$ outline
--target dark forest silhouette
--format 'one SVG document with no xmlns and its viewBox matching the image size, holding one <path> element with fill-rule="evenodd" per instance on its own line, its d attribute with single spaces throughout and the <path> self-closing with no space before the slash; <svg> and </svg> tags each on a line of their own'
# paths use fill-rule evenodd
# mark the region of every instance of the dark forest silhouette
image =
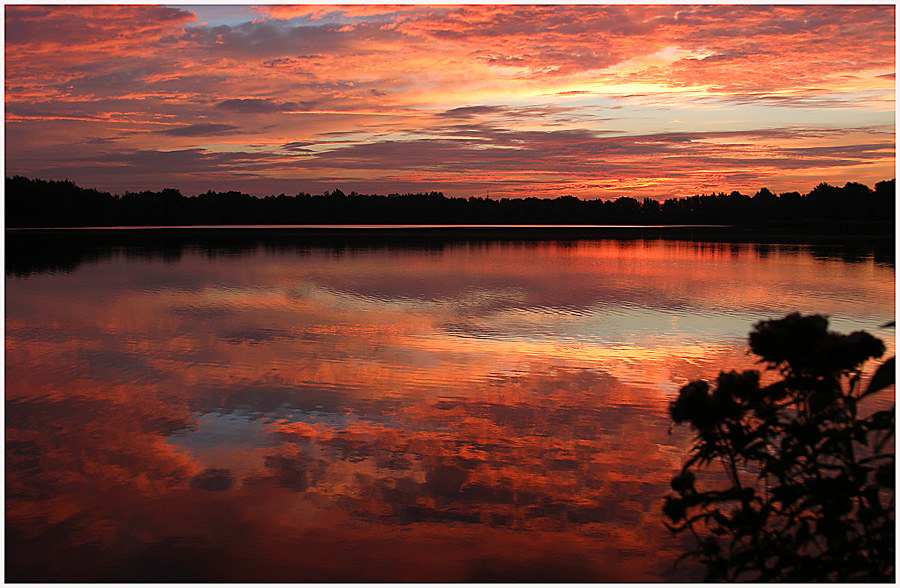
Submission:
<svg viewBox="0 0 900 588">
<path fill-rule="evenodd" d="M 69 181 L 49 181 L 18 176 L 6 179 L 6 226 L 12 228 L 41 227 L 130 226 L 320 224 L 507 224 L 694 225 L 726 225 L 796 230 L 801 227 L 828 230 L 894 232 L 895 180 L 877 182 L 874 190 L 863 184 L 848 182 L 843 188 L 822 183 L 805 195 L 793 191 L 776 195 L 764 187 L 751 197 L 737 192 L 657 200 L 622 197 L 612 200 L 583 200 L 570 196 L 546 199 L 532 197 L 520 199 L 452 198 L 437 192 L 412 194 L 366 195 L 336 190 L 319 195 L 305 194 L 257 197 L 237 192 L 209 192 L 193 197 L 183 196 L 176 188 L 115 195 L 93 189 L 82 188 Z"/>
</svg>

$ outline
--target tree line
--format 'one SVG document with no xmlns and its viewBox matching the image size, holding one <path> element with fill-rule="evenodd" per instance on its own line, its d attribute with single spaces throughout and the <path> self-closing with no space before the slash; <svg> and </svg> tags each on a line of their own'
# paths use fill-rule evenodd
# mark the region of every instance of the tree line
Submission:
<svg viewBox="0 0 900 588">
<path fill-rule="evenodd" d="M 6 226 L 11 228 L 38 227 L 222 225 L 323 224 L 508 224 L 695 225 L 730 225 L 751 227 L 796 228 L 804 225 L 847 229 L 861 225 L 893 231 L 895 200 L 895 179 L 876 183 L 874 189 L 860 183 L 848 182 L 842 187 L 821 183 L 807 194 L 791 192 L 776 194 L 764 187 L 751 196 L 736 192 L 667 199 L 662 202 L 648 198 L 641 200 L 626 196 L 611 200 L 583 200 L 575 197 L 503 199 L 447 197 L 440 192 L 408 194 L 370 195 L 336 190 L 319 195 L 304 194 L 257 197 L 235 191 L 206 193 L 195 196 L 183 196 L 179 190 L 169 188 L 159 191 L 127 192 L 121 195 L 80 187 L 70 181 L 52 181 L 16 176 L 6 178 Z"/>
</svg>

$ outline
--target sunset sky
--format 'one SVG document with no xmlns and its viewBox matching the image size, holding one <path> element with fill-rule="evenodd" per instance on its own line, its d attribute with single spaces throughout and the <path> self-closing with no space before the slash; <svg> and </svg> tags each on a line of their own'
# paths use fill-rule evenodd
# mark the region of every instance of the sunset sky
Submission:
<svg viewBox="0 0 900 588">
<path fill-rule="evenodd" d="M 895 176 L 895 7 L 871 5 L 730 6 L 560 5 L 144 6 L 5 6 L 6 175 L 72 180 L 81 185 L 115 192 L 172 187 L 188 194 L 234 189 L 257 195 L 340 190 L 373 193 L 441 191 L 450 196 L 668 197 L 737 190 L 752 194 L 765 185 L 775 191 L 808 191 L 821 181 L 875 183 Z"/>
</svg>

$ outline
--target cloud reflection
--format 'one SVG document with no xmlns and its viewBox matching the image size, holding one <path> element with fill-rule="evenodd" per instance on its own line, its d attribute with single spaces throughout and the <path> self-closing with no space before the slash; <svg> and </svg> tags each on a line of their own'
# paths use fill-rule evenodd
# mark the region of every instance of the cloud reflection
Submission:
<svg viewBox="0 0 900 588">
<path fill-rule="evenodd" d="M 773 302 L 815 305 L 838 321 L 893 315 L 893 271 L 871 262 L 818 261 L 808 252 L 775 247 L 763 258 L 748 247 L 725 248 L 659 241 L 461 247 L 442 251 L 366 250 L 340 255 L 321 249 L 298 251 L 257 248 L 238 255 L 211 256 L 192 248 L 167 261 L 115 254 L 65 272 L 7 276 L 7 577 L 14 581 L 518 581 L 642 581 L 691 579 L 691 571 L 673 572 L 669 566 L 680 549 L 661 524 L 660 503 L 688 442 L 685 431 L 669 432 L 666 406 L 676 387 L 690 378 L 713 375 L 720 367 L 750 367 L 741 333 Z"/>
</svg>

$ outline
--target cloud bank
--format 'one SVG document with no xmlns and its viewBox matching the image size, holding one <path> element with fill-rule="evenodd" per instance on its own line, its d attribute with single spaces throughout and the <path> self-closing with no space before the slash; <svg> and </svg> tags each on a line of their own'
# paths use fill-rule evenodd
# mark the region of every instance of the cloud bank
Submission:
<svg viewBox="0 0 900 588">
<path fill-rule="evenodd" d="M 574 195 L 582 197 L 679 196 L 714 190 L 808 190 L 819 181 L 873 183 L 894 176 L 894 6 L 524 6 L 335 5 L 258 7 L 70 6 L 6 6 L 6 173 L 69 179 L 113 192 L 174 185 L 188 192 L 239 189 L 259 194 L 340 189 L 387 193 L 424 189 L 455 195 Z M 190 154 L 175 167 L 154 165 L 169 154 Z"/>
</svg>

